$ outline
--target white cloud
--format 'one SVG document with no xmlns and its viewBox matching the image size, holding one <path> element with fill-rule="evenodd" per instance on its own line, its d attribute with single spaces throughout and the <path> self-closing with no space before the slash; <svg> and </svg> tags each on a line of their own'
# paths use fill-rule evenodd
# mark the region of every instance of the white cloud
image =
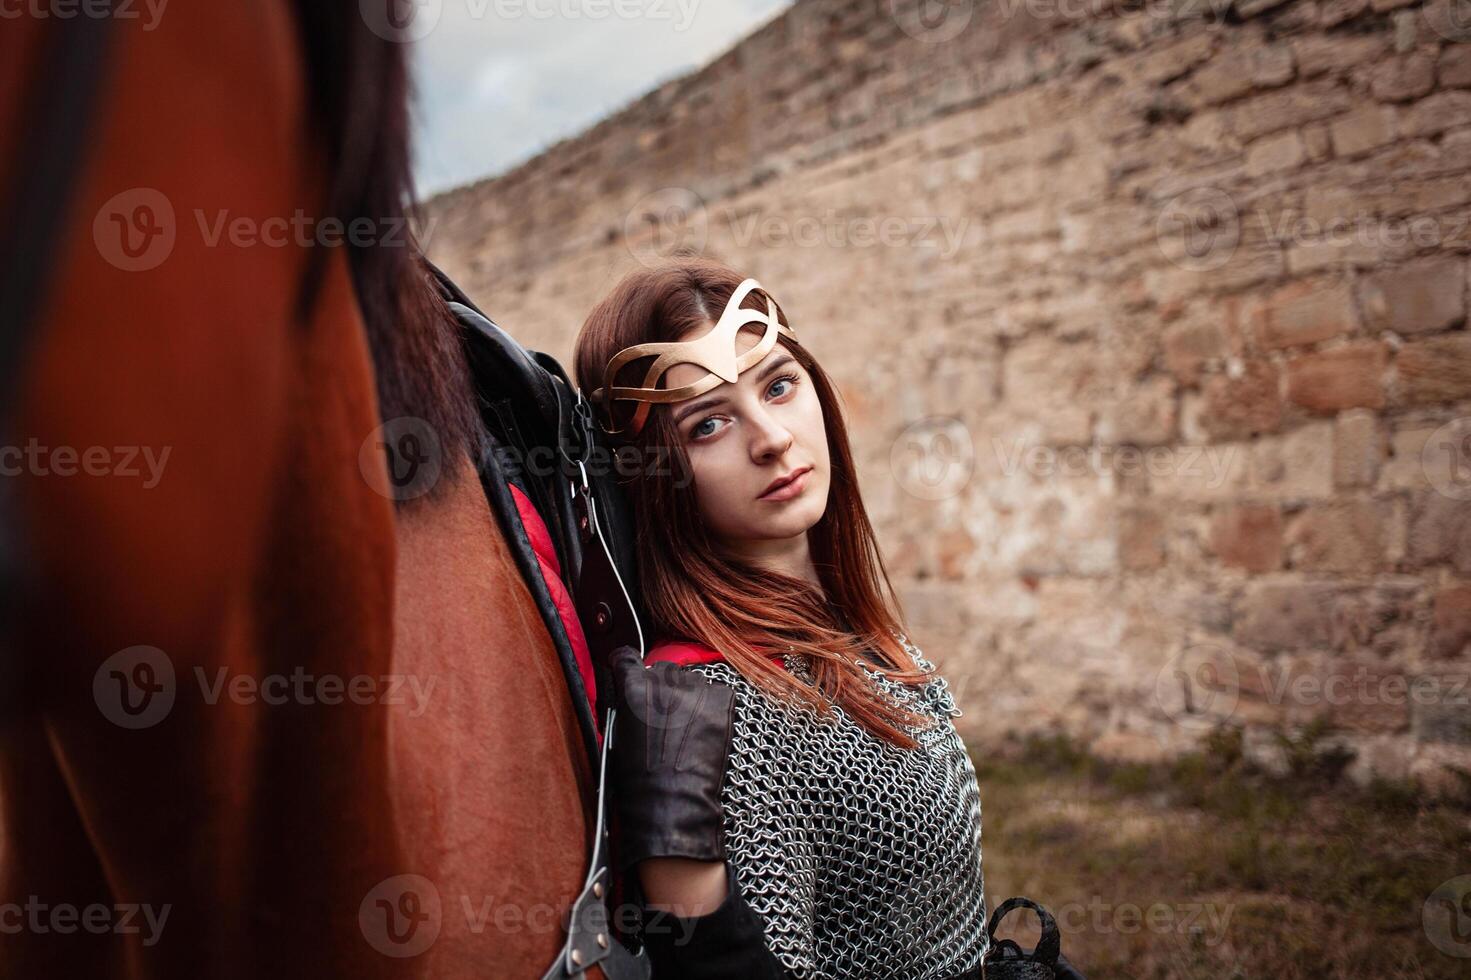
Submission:
<svg viewBox="0 0 1471 980">
<path fill-rule="evenodd" d="M 671 78 L 707 64 L 785 8 L 792 0 L 443 0 L 438 21 L 429 35 L 414 43 L 416 180 L 424 195 L 504 172 L 563 138 L 576 134 Z"/>
</svg>

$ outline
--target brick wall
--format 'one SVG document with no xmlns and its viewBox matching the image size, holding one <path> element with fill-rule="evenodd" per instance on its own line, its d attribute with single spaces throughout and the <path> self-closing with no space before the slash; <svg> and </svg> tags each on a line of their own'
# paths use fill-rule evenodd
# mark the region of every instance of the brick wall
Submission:
<svg viewBox="0 0 1471 980">
<path fill-rule="evenodd" d="M 960 692 L 968 734 L 983 741 L 1009 730 L 1065 728 L 1108 755 L 1145 759 L 1185 749 L 1217 721 L 1245 726 L 1249 749 L 1272 762 L 1273 733 L 1325 715 L 1357 755 L 1350 774 L 1415 778 L 1432 789 L 1454 785 L 1449 766 L 1471 767 L 1471 370 L 1467 304 L 1471 217 L 1471 2 L 1386 0 L 1143 2 L 1131 10 L 1099 0 L 959 0 L 931 21 L 905 0 L 804 0 L 703 70 L 672 82 L 508 174 L 435 198 L 426 230 L 432 255 L 523 341 L 566 360 L 583 317 L 625 270 L 685 250 L 715 257 L 759 279 L 781 299 L 799 335 L 842 384 L 868 501 L 918 639 Z"/>
</svg>

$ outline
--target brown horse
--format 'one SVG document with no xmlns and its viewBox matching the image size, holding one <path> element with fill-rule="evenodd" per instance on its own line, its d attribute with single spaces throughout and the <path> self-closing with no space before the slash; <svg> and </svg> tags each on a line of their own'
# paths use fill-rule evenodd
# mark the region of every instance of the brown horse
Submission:
<svg viewBox="0 0 1471 980">
<path fill-rule="evenodd" d="M 399 233 L 408 168 L 403 50 L 367 29 L 356 0 L 169 4 L 154 23 L 115 11 L 56 237 L 46 254 L 19 375 L 3 378 L 9 411 L 0 443 L 24 565 L 3 632 L 15 696 L 0 699 L 0 977 L 541 977 L 564 942 L 564 914 L 587 872 L 594 777 L 570 694 L 547 632 L 483 495 L 471 462 L 477 423 L 456 339 L 403 241 L 334 244 L 329 220 L 368 216 L 382 240 Z M 0 31 L 0 200 L 49 162 L 30 153 L 49 96 L 67 83 L 54 46 L 86 21 L 26 14 Z M 385 491 L 382 420 L 419 419 L 438 437 L 437 478 L 422 496 L 396 504 Z"/>
</svg>

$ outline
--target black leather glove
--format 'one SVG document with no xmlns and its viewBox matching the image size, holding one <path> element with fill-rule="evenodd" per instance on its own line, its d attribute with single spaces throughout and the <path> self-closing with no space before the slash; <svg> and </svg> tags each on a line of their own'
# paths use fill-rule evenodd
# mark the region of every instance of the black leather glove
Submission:
<svg viewBox="0 0 1471 980">
<path fill-rule="evenodd" d="M 636 650 L 626 646 L 616 649 L 608 659 L 618 711 L 611 751 L 617 833 L 615 848 L 621 873 L 647 858 L 675 857 L 722 862 L 726 858 L 721 793 L 729 753 L 735 694 L 727 684 L 710 682 L 698 673 L 666 661 L 645 667 Z M 643 906 L 643 939 L 655 980 L 784 980 L 785 971 L 765 943 L 763 923 L 741 895 L 733 869 L 726 863 L 726 894 L 720 906 L 704 916 L 684 917 Z"/>
<path fill-rule="evenodd" d="M 702 917 L 682 918 L 665 911 L 645 910 L 644 943 L 650 959 L 653 980 L 672 978 L 679 980 L 784 980 L 787 973 L 765 944 L 763 923 L 744 901 L 734 874 L 728 864 L 726 868 L 727 887 L 725 899 L 718 908 Z"/>
<path fill-rule="evenodd" d="M 724 860 L 725 850 L 721 793 L 730 743 L 734 693 L 728 685 L 711 683 L 698 673 L 665 661 L 645 668 L 637 652 L 628 646 L 615 649 L 609 661 L 618 708 L 612 757 L 618 827 L 617 853 L 620 871 L 649 857 L 683 857 L 704 860 Z"/>
</svg>

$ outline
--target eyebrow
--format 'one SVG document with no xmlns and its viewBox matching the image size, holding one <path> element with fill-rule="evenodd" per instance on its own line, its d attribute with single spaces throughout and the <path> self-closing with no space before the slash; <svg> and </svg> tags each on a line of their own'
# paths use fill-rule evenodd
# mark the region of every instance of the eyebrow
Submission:
<svg viewBox="0 0 1471 980">
<path fill-rule="evenodd" d="M 679 424 L 692 414 L 720 404 L 727 400 L 725 395 L 701 399 L 682 408 L 675 414 L 674 423 Z M 785 353 L 772 363 L 761 369 L 756 378 L 759 382 L 788 364 L 796 361 L 790 353 Z"/>
</svg>

